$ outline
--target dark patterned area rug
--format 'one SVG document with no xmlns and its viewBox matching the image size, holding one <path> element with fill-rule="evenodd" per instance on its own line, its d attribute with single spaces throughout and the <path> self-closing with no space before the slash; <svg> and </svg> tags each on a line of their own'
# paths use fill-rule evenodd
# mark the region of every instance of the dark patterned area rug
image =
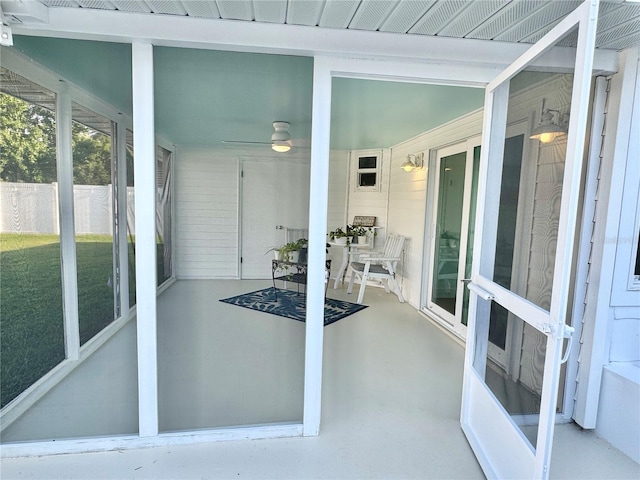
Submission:
<svg viewBox="0 0 640 480">
<path fill-rule="evenodd" d="M 273 288 L 267 288 L 265 289 L 219 300 L 222 302 L 238 306 L 304 322 L 306 312 L 305 295 L 289 290 L 277 289 L 277 299 Z M 324 319 L 324 325 L 326 326 L 361 310 L 368 307 L 366 306 L 329 298 L 325 298 Z"/>
</svg>

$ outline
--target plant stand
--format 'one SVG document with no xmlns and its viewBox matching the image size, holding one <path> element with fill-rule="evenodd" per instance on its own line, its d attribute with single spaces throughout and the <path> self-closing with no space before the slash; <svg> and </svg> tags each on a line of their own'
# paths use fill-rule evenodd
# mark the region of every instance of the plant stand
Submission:
<svg viewBox="0 0 640 480">
<path fill-rule="evenodd" d="M 293 262 L 273 259 L 272 262 L 272 279 L 275 299 L 277 300 L 277 295 L 276 280 L 295 283 L 297 284 L 297 293 L 300 294 L 300 286 L 303 285 L 303 294 L 306 295 L 307 271 L 307 264 L 305 263 Z M 331 260 L 327 259 L 325 262 L 325 296 L 328 284 L 328 273 L 330 272 L 331 264 Z"/>
</svg>

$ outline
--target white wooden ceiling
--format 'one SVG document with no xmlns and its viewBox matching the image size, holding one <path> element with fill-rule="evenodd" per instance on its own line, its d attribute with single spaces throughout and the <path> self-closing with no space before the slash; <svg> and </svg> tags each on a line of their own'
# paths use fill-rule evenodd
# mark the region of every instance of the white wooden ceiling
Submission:
<svg viewBox="0 0 640 480">
<path fill-rule="evenodd" d="M 313 26 L 320 28 L 373 31 L 458 38 L 467 38 L 516 43 L 533 43 L 540 38 L 583 1 L 579 0 L 181 0 L 38 0 L 49 8 L 78 8 L 192 17 L 278 24 Z M 640 3 L 636 0 L 605 0 L 601 2 L 596 48 L 619 50 L 640 45 Z M 568 36 L 561 45 L 575 46 L 576 36 Z"/>
</svg>

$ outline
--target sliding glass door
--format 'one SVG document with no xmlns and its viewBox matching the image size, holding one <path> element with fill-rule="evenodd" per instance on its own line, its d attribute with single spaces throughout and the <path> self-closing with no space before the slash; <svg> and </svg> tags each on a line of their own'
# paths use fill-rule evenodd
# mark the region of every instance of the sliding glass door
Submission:
<svg viewBox="0 0 640 480">
<path fill-rule="evenodd" d="M 466 328 L 466 314 L 469 295 L 465 292 L 463 279 L 467 278 L 471 263 L 471 248 L 474 229 L 468 218 L 475 212 L 475 200 L 480 152 L 479 137 L 464 142 L 437 150 L 430 169 L 434 176 L 433 183 L 435 187 L 432 200 L 430 251 L 427 257 L 429 264 L 428 280 L 426 284 L 426 309 L 443 321 L 459 335 L 464 336 Z"/>
<path fill-rule="evenodd" d="M 437 150 L 432 168 L 435 186 L 432 218 L 435 220 L 429 257 L 429 271 L 426 310 L 437 317 L 446 326 L 460 336 L 466 338 L 469 304 L 469 291 L 465 286 L 471 275 L 477 197 L 481 147 L 479 136 L 465 142 Z M 523 222 L 523 217 L 516 218 L 517 198 L 529 205 L 531 200 L 519 194 L 521 175 L 531 177 L 531 171 L 521 167 L 526 148 L 525 136 L 527 129 L 527 122 L 517 122 L 507 128 L 504 151 L 503 188 L 500 199 L 501 210 L 498 228 L 501 243 L 496 259 L 496 274 L 500 275 L 500 283 L 508 287 L 511 283 L 520 281 L 518 274 L 514 274 L 514 253 L 526 239 L 516 236 L 516 222 Z M 491 317 L 489 332 L 489 354 L 491 359 L 502 366 L 507 366 L 507 345 L 517 333 L 509 322 L 506 311 L 496 310 Z"/>
</svg>

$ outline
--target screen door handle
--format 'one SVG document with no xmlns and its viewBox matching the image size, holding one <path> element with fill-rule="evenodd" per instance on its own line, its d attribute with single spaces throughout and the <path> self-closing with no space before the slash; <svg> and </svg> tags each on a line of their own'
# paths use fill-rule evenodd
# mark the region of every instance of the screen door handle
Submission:
<svg viewBox="0 0 640 480">
<path fill-rule="evenodd" d="M 561 360 L 561 364 L 567 361 L 572 348 L 574 336 L 575 328 L 566 324 L 564 327 L 564 332 L 563 336 L 568 339 L 567 347 L 564 355 Z"/>
</svg>

